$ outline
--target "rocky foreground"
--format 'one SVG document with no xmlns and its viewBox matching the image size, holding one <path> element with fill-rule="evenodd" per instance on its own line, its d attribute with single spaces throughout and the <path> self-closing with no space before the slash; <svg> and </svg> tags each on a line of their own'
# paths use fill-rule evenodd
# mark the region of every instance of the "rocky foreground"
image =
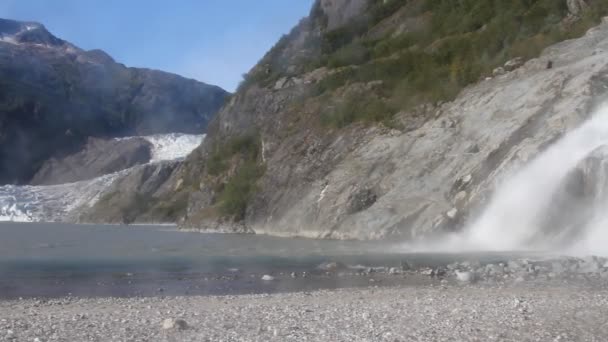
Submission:
<svg viewBox="0 0 608 342">
<path fill-rule="evenodd" d="M 551 283 L 543 286 L 523 285 L 505 287 L 481 285 L 354 289 L 274 295 L 249 295 L 233 297 L 203 297 L 107 299 L 79 299 L 71 298 L 45 301 L 33 300 L 0 302 L 0 341 L 392 341 L 605 341 L 608 336 L 608 290 L 588 286 Z"/>
<path fill-rule="evenodd" d="M 346 289 L 285 294 L 200 297 L 104 298 L 21 299 L 0 302 L 0 341 L 342 341 L 605 341 L 608 337 L 608 289 L 605 278 L 608 271 L 600 258 L 548 260 L 544 261 L 516 260 L 503 264 L 480 265 L 475 262 L 455 263 L 446 268 L 416 270 L 392 270 L 395 277 L 413 277 L 426 274 L 439 280 L 429 285 L 405 286 L 385 288 Z"/>
</svg>

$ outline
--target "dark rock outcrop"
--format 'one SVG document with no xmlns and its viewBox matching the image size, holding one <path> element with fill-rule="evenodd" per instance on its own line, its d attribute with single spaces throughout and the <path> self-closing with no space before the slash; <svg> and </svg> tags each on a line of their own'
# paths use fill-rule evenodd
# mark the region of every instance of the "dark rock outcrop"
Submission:
<svg viewBox="0 0 608 342">
<path fill-rule="evenodd" d="M 194 133 L 204 132 L 208 122 L 221 106 L 227 93 L 220 88 L 160 71 L 125 67 L 100 50 L 85 51 L 52 35 L 40 24 L 0 19 L 0 184 L 28 182 L 47 159 L 76 152 L 84 145 L 89 137 L 113 137 L 175 132 Z"/>
<path fill-rule="evenodd" d="M 131 223 L 137 219 L 140 222 L 162 223 L 175 222 L 177 218 L 184 213 L 187 204 L 183 199 L 170 202 L 165 202 L 159 199 L 156 194 L 178 166 L 180 162 L 162 162 L 138 166 L 130 170 L 129 173 L 113 182 L 109 189 L 104 192 L 99 200 L 91 207 L 84 207 L 74 211 L 75 217 L 70 220 L 86 223 Z"/>
<path fill-rule="evenodd" d="M 51 158 L 45 162 L 31 180 L 31 185 L 42 185 L 61 184 L 90 179 L 107 174 L 123 170 L 132 167 L 136 165 L 148 163 L 151 158 L 151 144 L 146 140 L 142 138 L 116 139 L 107 139 L 89 138 L 83 149 L 77 153 L 60 158 Z"/>
</svg>

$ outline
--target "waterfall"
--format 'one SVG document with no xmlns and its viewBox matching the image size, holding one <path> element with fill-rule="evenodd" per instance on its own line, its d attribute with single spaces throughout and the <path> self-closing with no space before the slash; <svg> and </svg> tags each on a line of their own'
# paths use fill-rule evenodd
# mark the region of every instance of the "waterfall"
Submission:
<svg viewBox="0 0 608 342">
<path fill-rule="evenodd" d="M 479 217 L 471 222 L 457 240 L 469 249 L 502 251 L 528 249 L 552 249 L 557 247 L 557 237 L 568 232 L 555 231 L 548 235 L 543 229 L 543 224 L 568 175 L 587 157 L 596 149 L 608 143 L 608 106 L 602 106 L 581 126 L 567 134 L 532 161 L 510 177 L 498 187 L 487 206 Z M 594 203 L 588 222 L 581 226 L 575 226 L 569 235 L 570 239 L 567 249 L 585 253 L 608 254 L 608 231 L 602 227 L 608 227 L 608 214 L 605 209 L 607 203 L 599 197 L 600 203 Z M 560 208 L 563 215 L 575 215 L 576 206 Z M 559 225 L 554 225 L 553 230 L 560 230 Z M 597 188 L 602 185 L 594 184 Z M 603 195 L 603 190 L 598 192 Z"/>
</svg>

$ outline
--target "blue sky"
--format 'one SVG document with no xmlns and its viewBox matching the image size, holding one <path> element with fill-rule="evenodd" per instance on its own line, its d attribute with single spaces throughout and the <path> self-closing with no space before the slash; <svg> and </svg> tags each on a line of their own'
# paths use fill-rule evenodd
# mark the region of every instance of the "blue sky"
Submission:
<svg viewBox="0 0 608 342">
<path fill-rule="evenodd" d="M 129 66 L 153 68 L 172 72 L 220 86 L 230 91 L 235 89 L 243 73 L 247 72 L 282 35 L 288 32 L 300 19 L 308 14 L 314 0 L 96 0 L 0 0 L 0 18 L 36 21 L 43 23 L 52 33 L 85 49 L 100 48 L 112 55 L 116 60 Z"/>
</svg>

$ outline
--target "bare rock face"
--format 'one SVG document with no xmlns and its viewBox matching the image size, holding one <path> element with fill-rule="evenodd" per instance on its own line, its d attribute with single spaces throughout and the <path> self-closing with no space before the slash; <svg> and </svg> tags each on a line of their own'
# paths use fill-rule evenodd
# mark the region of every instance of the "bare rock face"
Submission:
<svg viewBox="0 0 608 342">
<path fill-rule="evenodd" d="M 151 144 L 143 138 L 117 139 L 105 139 L 89 138 L 87 143 L 81 151 L 61 158 L 53 158 L 45 162 L 32 179 L 31 184 L 36 185 L 47 185 L 68 183 L 95 178 L 107 174 L 119 171 L 138 165 L 148 163 L 151 157 Z"/>
<path fill-rule="evenodd" d="M 351 19 L 360 15 L 368 3 L 368 0 L 321 0 L 320 3 L 323 10 L 327 17 L 327 29 L 332 30 L 344 25 Z"/>
<path fill-rule="evenodd" d="M 185 202 L 177 201 L 170 203 L 163 203 L 158 201 L 155 195 L 167 181 L 178 166 L 180 162 L 163 162 L 137 166 L 126 175 L 113 182 L 109 189 L 105 190 L 100 199 L 91 207 L 84 207 L 73 211 L 77 217 L 71 217 L 71 221 L 86 223 L 132 223 L 137 217 L 140 222 L 161 223 L 168 223 L 175 222 L 177 217 L 185 207 Z M 148 212 L 148 216 L 142 216 L 144 212 Z"/>
<path fill-rule="evenodd" d="M 562 185 L 554 195 L 552 201 L 544 214 L 545 219 L 542 223 L 542 232 L 545 237 L 561 235 L 562 242 L 567 243 L 594 219 L 594 213 L 602 212 L 608 197 L 608 146 L 604 145 L 595 149 L 576 166 L 565 178 Z"/>
<path fill-rule="evenodd" d="M 576 16 L 580 15 L 582 11 L 588 7 L 587 3 L 583 0 L 567 0 L 567 4 L 569 12 L 573 15 Z"/>
</svg>

